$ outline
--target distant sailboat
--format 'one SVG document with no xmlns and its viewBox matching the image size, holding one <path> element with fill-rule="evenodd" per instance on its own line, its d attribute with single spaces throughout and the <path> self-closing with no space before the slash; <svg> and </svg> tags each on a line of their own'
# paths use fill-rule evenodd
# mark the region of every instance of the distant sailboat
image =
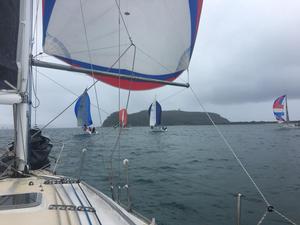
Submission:
<svg viewBox="0 0 300 225">
<path fill-rule="evenodd" d="M 119 112 L 119 126 L 122 128 L 127 128 L 127 120 L 128 122 L 127 115 L 127 110 L 125 109 L 121 109 Z"/>
<path fill-rule="evenodd" d="M 156 132 L 160 132 L 167 131 L 167 127 L 161 126 L 161 120 L 162 110 L 161 106 L 157 100 L 155 98 L 153 103 L 150 106 L 148 111 L 149 113 L 149 124 L 151 131 Z"/>
<path fill-rule="evenodd" d="M 299 127 L 299 125 L 294 123 L 291 123 L 289 119 L 288 107 L 287 100 L 287 95 L 282 95 L 275 100 L 273 104 L 273 112 L 276 119 L 279 124 L 283 124 L 283 128 L 284 127 L 288 128 Z"/>
<path fill-rule="evenodd" d="M 95 128 L 90 126 L 93 124 L 91 115 L 90 106 L 90 99 L 86 89 L 83 94 L 79 97 L 75 105 L 75 107 L 74 109 L 77 120 L 77 124 L 78 126 L 83 128 L 84 132 L 88 134 L 96 133 Z"/>
</svg>

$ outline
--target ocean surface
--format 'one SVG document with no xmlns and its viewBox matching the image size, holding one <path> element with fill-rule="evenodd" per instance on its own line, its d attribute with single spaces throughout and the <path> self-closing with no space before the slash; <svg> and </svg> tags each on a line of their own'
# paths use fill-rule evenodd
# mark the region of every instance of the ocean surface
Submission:
<svg viewBox="0 0 300 225">
<path fill-rule="evenodd" d="M 166 133 L 151 133 L 147 127 L 135 127 L 123 131 L 118 140 L 118 129 L 104 128 L 100 130 L 98 135 L 89 136 L 80 134 L 81 129 L 49 129 L 43 132 L 53 140 L 54 147 L 51 155 L 57 158 L 63 143 L 64 147 L 57 169 L 57 173 L 74 177 L 79 177 L 111 197 L 110 187 L 111 157 L 113 168 L 113 184 L 121 186 L 120 199 L 127 205 L 127 200 L 126 190 L 122 188 L 126 183 L 126 174 L 122 163 L 123 159 L 129 159 L 129 183 L 131 200 L 133 209 L 149 218 L 155 217 L 158 224 L 163 225 L 231 225 L 236 224 L 236 193 L 242 193 L 242 225 L 257 224 L 266 210 L 266 204 L 239 165 L 216 131 L 213 126 L 171 126 Z M 270 125 L 221 125 L 220 129 L 267 199 L 277 210 L 300 225 L 300 129 L 280 129 L 276 124 Z M 274 225 L 287 224 L 277 213 L 272 212 L 267 214 L 262 224 Z M 12 131 L 0 130 L 0 143 L 3 148 L 8 141 L 12 139 Z M 83 148 L 88 149 L 85 153 L 84 162 L 80 173 L 81 158 Z"/>
</svg>

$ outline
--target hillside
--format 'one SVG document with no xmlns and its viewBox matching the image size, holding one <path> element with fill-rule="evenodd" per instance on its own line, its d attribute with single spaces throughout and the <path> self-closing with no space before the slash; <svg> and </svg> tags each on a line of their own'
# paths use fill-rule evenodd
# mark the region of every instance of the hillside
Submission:
<svg viewBox="0 0 300 225">
<path fill-rule="evenodd" d="M 204 112 L 188 112 L 177 110 L 173 110 L 171 111 L 164 111 L 162 115 L 162 125 L 168 125 L 166 126 L 175 125 L 212 125 L 207 116 Z M 128 126 L 149 126 L 149 120 L 148 111 L 144 110 L 146 111 L 141 111 L 137 113 L 129 114 L 128 117 Z M 118 112 L 114 112 L 104 121 L 103 126 L 106 127 L 111 127 L 118 123 Z M 208 113 L 212 118 L 216 124 L 229 124 L 230 121 L 222 117 L 218 114 L 214 113 Z"/>
</svg>

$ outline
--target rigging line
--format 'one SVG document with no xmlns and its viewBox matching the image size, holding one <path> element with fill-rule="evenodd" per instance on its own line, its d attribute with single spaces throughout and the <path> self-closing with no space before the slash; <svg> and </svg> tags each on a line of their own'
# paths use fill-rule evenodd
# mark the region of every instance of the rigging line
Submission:
<svg viewBox="0 0 300 225">
<path fill-rule="evenodd" d="M 58 190 L 56 186 L 54 184 L 54 187 L 56 195 L 56 201 L 57 203 L 59 198 L 61 204 L 66 205 L 66 204 Z M 66 210 L 66 215 L 68 223 L 69 224 L 71 225 L 70 212 L 69 210 Z M 57 198 L 58 195 L 58 200 Z"/>
<path fill-rule="evenodd" d="M 275 209 L 272 210 L 284 219 L 291 224 L 296 225 L 298 225 L 296 223 L 281 213 Z"/>
<path fill-rule="evenodd" d="M 71 183 L 70 183 L 72 188 L 74 192 L 82 207 L 84 207 L 84 206 L 76 190 L 75 189 L 73 184 Z M 92 222 L 89 216 L 87 211 L 86 210 L 82 210 L 84 211 L 90 225 L 92 225 Z"/>
<path fill-rule="evenodd" d="M 265 218 L 268 212 L 268 210 L 265 211 L 265 212 L 257 224 L 257 225 L 261 225 Z"/>
<path fill-rule="evenodd" d="M 121 68 L 120 63 L 121 63 L 119 59 L 118 64 L 118 72 L 119 76 L 118 81 L 118 109 L 120 112 L 121 105 L 121 101 L 120 103 L 121 99 L 120 99 L 121 94 L 120 91 L 121 93 L 120 87 L 121 83 L 120 78 L 120 66 Z M 120 58 L 120 11 L 119 9 L 118 18 L 118 55 Z M 119 8 L 120 6 L 120 0 L 119 1 Z M 119 125 L 120 127 L 120 123 L 119 121 Z"/>
<path fill-rule="evenodd" d="M 62 143 L 62 146 L 57 159 L 56 158 L 56 163 L 55 164 L 52 172 L 55 174 L 57 166 L 59 162 L 61 155 L 61 154 L 64 149 L 64 143 Z"/>
<path fill-rule="evenodd" d="M 95 78 L 93 64 L 90 48 L 87 31 L 85 20 L 84 13 L 83 14 L 82 0 L 80 0 L 80 5 L 81 13 L 84 29 L 86 42 L 88 50 L 88 55 L 90 63 L 90 68 L 92 71 L 93 82 L 95 82 Z M 97 91 L 96 85 L 94 85 L 94 89 L 96 100 L 98 112 L 100 127 L 102 123 L 102 121 L 101 116 L 99 103 Z M 103 132 L 100 133 L 103 134 Z"/>
<path fill-rule="evenodd" d="M 126 31 L 128 37 L 131 43 L 133 43 L 132 38 L 130 34 L 124 19 L 122 14 L 121 11 L 120 5 L 118 4 L 117 0 L 115 0 L 115 2 L 118 8 L 119 14 L 119 15 L 121 18 Z M 119 1 L 120 3 L 120 0 Z"/>
<path fill-rule="evenodd" d="M 62 85 L 53 79 L 48 76 L 44 73 L 41 72 L 37 70 L 37 67 L 36 69 L 38 73 L 54 83 L 65 90 L 77 97 L 79 97 L 81 96 L 77 94 L 71 90 Z M 108 115 L 109 115 L 109 113 L 103 109 L 101 107 L 100 109 L 101 111 Z M 91 103 L 92 106 L 97 107 L 95 104 Z"/>
<path fill-rule="evenodd" d="M 78 185 L 85 198 L 90 206 L 91 207 L 93 207 L 86 194 L 80 184 L 79 182 Z M 95 209 L 95 213 L 94 211 L 97 220 L 100 225 L 102 225 L 102 224 L 97 214 L 97 212 Z"/>
<path fill-rule="evenodd" d="M 169 99 L 170 98 L 174 97 L 178 95 L 188 89 L 185 88 L 183 89 L 178 90 L 180 91 L 175 92 L 172 94 L 166 97 L 159 101 L 162 102 L 163 102 Z"/>
<path fill-rule="evenodd" d="M 35 101 L 34 104 L 31 104 L 31 107 L 35 109 L 37 109 L 40 105 L 40 101 L 38 97 L 37 96 L 37 71 L 35 74 L 36 85 L 33 81 L 32 83 L 33 87 L 32 89 L 35 97 Z M 35 121 L 36 119 L 36 114 L 35 116 Z"/>
<path fill-rule="evenodd" d="M 32 36 L 32 40 L 35 40 L 36 48 L 36 52 L 37 50 L 37 37 L 38 23 L 37 24 L 38 19 L 40 0 L 37 0 L 36 3 L 35 20 Z M 34 36 L 36 36 L 36 39 L 34 39 Z M 32 43 L 33 45 L 33 42 Z"/>
<path fill-rule="evenodd" d="M 120 48 L 121 40 L 121 24 L 120 19 L 121 15 L 120 14 L 121 0 L 119 0 L 118 26 L 118 54 L 120 57 L 121 46 Z M 121 60 L 119 60 L 118 65 L 118 71 L 119 75 L 118 82 L 118 102 L 119 112 L 120 114 L 121 104 L 121 92 L 120 88 L 121 82 L 120 78 L 121 70 L 120 72 L 121 66 Z M 118 157 L 119 155 L 118 164 L 118 186 L 120 185 L 121 179 L 121 156 L 120 141 L 118 141 Z M 117 200 L 119 203 L 119 189 L 117 186 Z M 123 123 L 123 121 L 121 124 L 119 120 L 119 129 L 122 129 Z"/>
<path fill-rule="evenodd" d="M 134 73 L 135 64 L 136 54 L 136 47 L 134 44 L 134 53 L 133 58 L 132 69 L 131 74 L 133 77 Z M 132 79 L 131 77 L 130 82 L 130 84 L 128 94 L 126 105 L 126 110 L 128 110 L 128 107 L 131 93 Z"/>
<path fill-rule="evenodd" d="M 198 103 L 209 119 L 212 124 L 223 141 L 227 147 L 231 152 L 236 160 L 250 180 L 262 198 L 267 206 L 270 206 L 270 203 L 269 203 L 264 195 L 249 173 L 237 155 L 233 149 L 233 148 L 227 140 L 223 134 L 213 120 L 202 104 L 200 100 L 194 91 L 192 87 L 190 87 L 190 89 L 195 98 Z"/>
<path fill-rule="evenodd" d="M 111 46 L 104 47 L 98 48 L 92 48 L 91 47 L 90 52 L 93 52 L 101 50 L 113 49 L 118 47 L 118 45 L 113 45 Z M 76 51 L 70 51 L 69 54 L 72 55 L 78 54 L 85 53 L 88 51 L 86 50 L 80 50 Z M 35 58 L 37 56 L 41 56 L 39 57 L 45 58 L 54 57 L 51 55 L 46 55 L 42 53 L 44 52 L 41 52 L 36 55 L 32 57 Z M 127 46 L 132 43 L 124 43 L 122 44 L 120 45 L 122 46 Z M 101 38 L 97 38 L 98 41 Z M 115 31 L 114 33 L 116 33 Z"/>
<path fill-rule="evenodd" d="M 47 127 L 54 121 L 59 117 L 75 103 L 79 98 L 78 96 L 74 101 L 70 104 L 56 116 L 52 119 L 38 131 L 31 136 L 31 138 L 32 138 L 42 131 L 44 129 Z M 121 55 L 120 58 L 131 48 L 132 44 L 126 49 L 125 50 Z M 93 87 L 99 80 L 96 80 L 94 83 L 87 88 L 87 91 Z M 112 66 L 107 70 L 108 73 L 117 62 L 120 59 L 118 58 L 116 62 L 114 62 Z"/>
<path fill-rule="evenodd" d="M 63 191 L 63 192 L 67 198 L 68 200 L 71 204 L 71 205 L 75 205 L 68 193 L 65 188 L 63 184 L 59 184 L 59 185 Z M 75 209 L 75 214 L 80 225 L 82 225 L 82 222 L 79 216 L 79 212 L 76 210 Z"/>
<path fill-rule="evenodd" d="M 117 147 L 119 144 L 122 130 L 120 126 L 119 129 L 118 135 L 116 139 L 116 141 L 111 151 L 110 160 L 110 175 L 109 179 L 111 187 L 113 197 L 113 201 L 114 199 L 113 182 L 114 175 L 113 168 L 113 156 Z"/>
<path fill-rule="evenodd" d="M 145 51 L 140 48 L 136 46 L 137 50 L 138 50 L 150 59 L 152 60 L 163 68 L 170 73 L 174 72 L 169 68 L 166 66 L 162 64 L 157 60 L 149 54 L 145 52 Z"/>
<path fill-rule="evenodd" d="M 36 105 L 31 104 L 34 110 L 34 123 L 36 127 L 37 125 L 37 109 L 40 104 L 40 102 L 37 96 L 37 76 L 37 72 L 35 72 L 35 78 L 32 83 L 33 87 L 32 88 L 34 94 L 35 104 Z M 38 34 L 38 22 L 37 24 L 38 19 L 39 7 L 39 3 L 40 1 L 38 0 L 36 3 L 36 9 L 35 22 L 33 35 L 32 39 L 32 45 L 33 45 L 35 41 L 35 54 L 37 55 L 38 48 L 37 44 Z M 35 35 L 35 40 L 34 38 Z M 35 83 L 36 81 L 36 84 L 33 83 Z"/>
</svg>

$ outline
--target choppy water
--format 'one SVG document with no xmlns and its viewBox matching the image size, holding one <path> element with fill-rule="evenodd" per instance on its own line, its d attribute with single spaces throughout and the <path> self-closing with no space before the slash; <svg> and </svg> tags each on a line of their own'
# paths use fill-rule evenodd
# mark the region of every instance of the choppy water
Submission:
<svg viewBox="0 0 300 225">
<path fill-rule="evenodd" d="M 61 157 L 61 162 L 58 167 L 58 173 L 71 176 L 78 176 L 78 169 L 80 162 L 81 149 L 87 149 L 82 177 L 86 181 L 110 196 L 108 176 L 109 172 L 109 160 L 111 152 L 114 148 L 114 166 L 115 182 L 119 182 L 124 185 L 125 176 L 122 165 L 118 164 L 118 159 L 129 158 L 129 170 L 130 190 L 134 209 L 150 218 L 155 217 L 159 225 L 181 225 L 202 224 L 206 225 L 235 224 L 236 193 L 240 192 L 245 196 L 242 201 L 242 224 L 257 224 L 266 209 L 265 204 L 213 127 L 209 126 L 179 126 L 169 127 L 167 133 L 150 133 L 148 128 L 132 128 L 123 132 L 120 141 L 120 149 L 114 145 L 118 131 L 110 128 L 104 128 L 99 135 L 91 136 L 79 135 L 80 129 L 50 129 L 45 132 L 56 142 L 52 155 L 57 156 L 62 142 L 66 145 Z M 288 130 L 280 129 L 275 125 L 227 125 L 220 128 L 270 203 L 278 210 L 299 224 L 300 220 L 300 129 L 292 129 Z M 268 215 L 262 224 L 285 224 L 284 220 L 273 212 Z M 1 130 L 1 145 L 4 145 L 11 134 Z M 126 199 L 126 192 L 122 191 L 122 199 Z M 121 179 L 117 178 L 120 173 Z"/>
</svg>

